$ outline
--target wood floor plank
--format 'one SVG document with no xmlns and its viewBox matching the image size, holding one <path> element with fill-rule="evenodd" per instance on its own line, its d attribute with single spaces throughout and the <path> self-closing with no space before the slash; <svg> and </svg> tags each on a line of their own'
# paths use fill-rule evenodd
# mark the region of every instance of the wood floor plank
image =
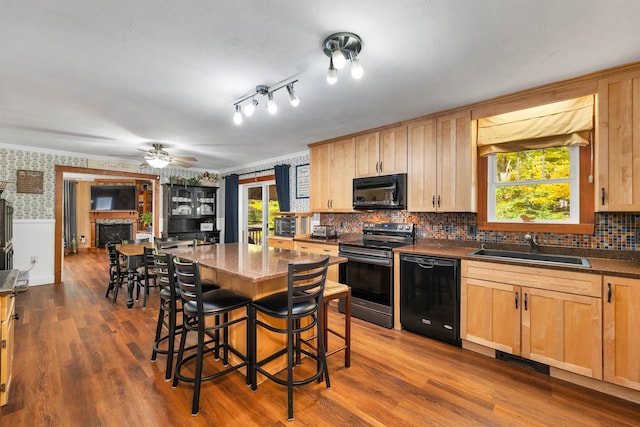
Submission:
<svg viewBox="0 0 640 427">
<path fill-rule="evenodd" d="M 352 367 L 345 369 L 343 354 L 339 353 L 329 359 L 331 389 L 316 383 L 297 388 L 294 393 L 295 417 L 293 422 L 287 422 L 286 389 L 270 381 L 263 382 L 254 393 L 246 385 L 244 376 L 237 372 L 203 385 L 199 415 L 191 417 L 192 385 L 181 382 L 175 390 L 164 379 L 165 357 L 160 355 L 155 363 L 150 361 L 151 350 L 159 301 L 158 291 L 152 288 L 146 310 L 136 301 L 132 310 L 126 308 L 126 286 L 121 289 L 116 302 L 104 297 L 108 280 L 107 252 L 97 250 L 65 257 L 64 283 L 34 287 L 17 295 L 16 304 L 20 319 L 16 321 L 14 377 L 8 404 L 0 409 L 0 426 L 52 426 L 243 426 L 469 426 L 477 425 L 508 426 L 640 426 L 640 406 L 409 332 L 389 330 L 352 318 Z M 343 315 L 331 308 L 329 323 L 338 331 L 343 325 Z M 205 363 L 205 369 L 215 371 L 221 366 L 210 357 Z M 295 370 L 301 375 L 314 367 L 306 361 Z"/>
</svg>

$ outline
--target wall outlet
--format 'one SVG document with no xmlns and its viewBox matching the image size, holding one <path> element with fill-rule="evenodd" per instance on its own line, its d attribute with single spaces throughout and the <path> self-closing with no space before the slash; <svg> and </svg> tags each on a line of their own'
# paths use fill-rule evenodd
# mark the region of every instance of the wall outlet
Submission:
<svg viewBox="0 0 640 427">
<path fill-rule="evenodd" d="M 34 264 L 38 262 L 38 257 L 36 256 L 31 256 L 31 264 Z"/>
</svg>

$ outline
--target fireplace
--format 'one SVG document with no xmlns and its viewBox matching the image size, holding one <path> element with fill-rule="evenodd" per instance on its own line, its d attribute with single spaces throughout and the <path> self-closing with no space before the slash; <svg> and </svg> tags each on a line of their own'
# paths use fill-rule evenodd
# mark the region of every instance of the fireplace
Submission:
<svg viewBox="0 0 640 427">
<path fill-rule="evenodd" d="M 96 247 L 101 248 L 105 248 L 106 243 L 113 242 L 119 243 L 122 240 L 132 240 L 132 223 L 96 223 Z"/>
</svg>

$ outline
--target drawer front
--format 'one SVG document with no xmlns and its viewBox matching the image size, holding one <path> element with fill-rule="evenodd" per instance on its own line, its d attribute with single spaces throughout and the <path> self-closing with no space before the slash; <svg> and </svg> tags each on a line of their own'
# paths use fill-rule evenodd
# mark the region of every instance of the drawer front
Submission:
<svg viewBox="0 0 640 427">
<path fill-rule="evenodd" d="M 272 237 L 268 239 L 268 243 L 270 247 L 285 249 L 292 250 L 294 249 L 294 241 L 290 239 L 276 238 Z"/>
<path fill-rule="evenodd" d="M 295 244 L 295 249 L 298 251 L 302 251 L 314 253 L 334 256 L 338 256 L 338 246 L 334 245 L 318 243 L 298 242 L 298 240 Z"/>
<path fill-rule="evenodd" d="M 462 276 L 467 277 L 539 289 L 545 289 L 600 298 L 602 294 L 602 277 L 597 274 L 593 274 L 560 270 L 535 267 L 528 267 L 498 263 L 462 260 Z"/>
</svg>

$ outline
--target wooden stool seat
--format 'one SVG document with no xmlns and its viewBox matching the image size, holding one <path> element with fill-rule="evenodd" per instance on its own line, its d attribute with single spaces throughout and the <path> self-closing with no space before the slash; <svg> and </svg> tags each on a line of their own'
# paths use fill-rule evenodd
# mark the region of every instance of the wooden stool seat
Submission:
<svg viewBox="0 0 640 427">
<path fill-rule="evenodd" d="M 323 324 L 321 325 L 324 336 L 325 348 L 327 349 L 326 356 L 329 356 L 338 352 L 344 350 L 345 354 L 345 367 L 350 367 L 351 316 L 351 288 L 347 285 L 336 282 L 330 280 L 326 280 L 323 296 Z M 330 328 L 328 324 L 328 308 L 331 301 L 345 298 L 345 321 L 344 330 L 340 332 Z M 342 339 L 344 344 L 329 351 L 328 336 L 329 332 Z"/>
</svg>

